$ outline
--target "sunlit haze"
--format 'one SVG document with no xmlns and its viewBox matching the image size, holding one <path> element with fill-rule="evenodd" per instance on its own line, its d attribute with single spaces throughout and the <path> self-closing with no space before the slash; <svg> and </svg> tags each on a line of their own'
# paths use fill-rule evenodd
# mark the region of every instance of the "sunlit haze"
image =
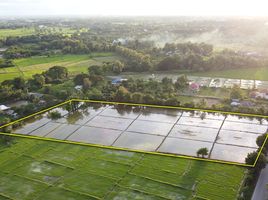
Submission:
<svg viewBox="0 0 268 200">
<path fill-rule="evenodd" d="M 91 0 L 0 0 L 0 16 L 25 16 L 38 15 L 42 16 L 47 15 L 99 15 L 133 16 L 137 15 L 142 16 L 156 15 L 161 16 L 170 16 L 174 15 L 183 16 L 191 16 L 195 15 L 214 16 L 224 15 L 231 16 L 268 16 L 267 9 L 268 5 L 267 0 L 99 0 L 95 1 Z"/>
</svg>

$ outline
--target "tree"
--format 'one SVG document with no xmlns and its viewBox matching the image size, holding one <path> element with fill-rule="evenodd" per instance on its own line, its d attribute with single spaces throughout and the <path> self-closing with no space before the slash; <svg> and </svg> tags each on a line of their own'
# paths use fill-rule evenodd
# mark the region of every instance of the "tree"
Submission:
<svg viewBox="0 0 268 200">
<path fill-rule="evenodd" d="M 56 120 L 61 118 L 62 116 L 60 112 L 56 111 L 53 111 L 48 114 L 48 118 L 53 119 L 51 120 Z"/>
<path fill-rule="evenodd" d="M 233 99 L 242 99 L 243 95 L 242 94 L 242 90 L 238 87 L 240 86 L 235 85 L 232 89 L 230 94 L 230 98 Z"/>
<path fill-rule="evenodd" d="M 258 158 L 258 160 L 256 164 L 254 170 L 255 168 L 256 172 L 258 172 L 266 166 L 266 161 L 267 163 L 265 155 L 262 153 L 261 152 L 259 158 L 258 156 L 259 152 L 256 151 L 249 153 L 248 154 L 245 160 L 245 163 L 249 165 L 254 165 L 257 158 Z"/>
<path fill-rule="evenodd" d="M 119 74 L 123 71 L 124 67 L 124 64 L 121 62 L 117 60 L 118 61 L 114 61 L 112 64 L 112 71 L 117 74 Z"/>
<path fill-rule="evenodd" d="M 197 104 L 196 106 L 200 108 L 205 108 L 207 105 L 207 103 L 203 97 Z"/>
<path fill-rule="evenodd" d="M 92 83 L 89 79 L 90 78 L 84 78 L 83 81 L 83 89 L 87 90 L 91 87 Z"/>
<path fill-rule="evenodd" d="M 35 74 L 34 76 L 33 74 L 33 81 L 35 85 L 36 86 L 40 88 L 43 87 L 44 83 L 45 85 L 45 77 L 43 75 L 39 74 Z"/>
<path fill-rule="evenodd" d="M 91 88 L 90 90 L 86 91 L 86 94 L 85 94 L 87 98 L 94 100 L 101 100 L 103 99 L 103 95 L 102 91 L 97 89 L 98 88 Z"/>
<path fill-rule="evenodd" d="M 15 78 L 13 80 L 13 87 L 16 89 L 25 89 L 26 87 L 26 81 L 23 79 L 25 78 L 19 77 Z"/>
<path fill-rule="evenodd" d="M 100 86 L 104 84 L 105 84 L 105 80 L 103 76 L 99 75 L 91 75 L 90 74 L 89 79 L 91 82 L 93 86 Z"/>
<path fill-rule="evenodd" d="M 2 59 L 0 57 L 0 68 L 3 68 L 10 67 L 14 66 L 14 62 L 12 60 Z"/>
<path fill-rule="evenodd" d="M 137 71 L 141 72 L 143 71 L 147 71 L 151 70 L 153 66 L 152 65 L 151 59 L 149 55 L 146 55 L 135 50 L 120 46 L 116 46 L 115 50 L 119 55 L 123 56 L 127 63 L 127 69 L 130 71 Z"/>
<path fill-rule="evenodd" d="M 154 97 L 153 96 L 149 94 L 145 94 L 143 97 L 143 102 L 146 104 L 154 104 Z"/>
<path fill-rule="evenodd" d="M 64 80 L 68 77 L 68 72 L 67 68 L 59 66 L 54 66 L 50 68 L 50 69 L 43 73 L 46 78 L 46 82 L 52 82 Z"/>
<path fill-rule="evenodd" d="M 197 152 L 197 156 L 198 158 L 201 154 L 202 158 L 203 158 L 208 155 L 208 149 L 206 148 L 200 148 Z"/>
<path fill-rule="evenodd" d="M 175 85 L 176 89 L 181 90 L 185 89 L 187 87 L 188 83 L 188 81 L 187 76 L 183 75 L 183 76 L 178 77 L 175 83 Z"/>
<path fill-rule="evenodd" d="M 259 147 L 260 148 L 261 148 L 265 141 L 267 136 L 267 133 L 266 133 L 264 134 L 263 134 L 257 137 L 256 142 L 256 143 Z M 266 142 L 266 143 L 263 150 L 266 154 L 267 153 L 268 147 L 268 142 Z"/>
<path fill-rule="evenodd" d="M 165 77 L 162 79 L 162 84 L 166 85 L 164 86 L 170 85 L 174 84 L 173 83 L 171 78 Z"/>
<path fill-rule="evenodd" d="M 79 74 L 75 76 L 73 80 L 76 85 L 83 85 L 83 82 L 84 78 L 89 78 L 89 75 L 87 74 L 81 73 L 83 74 Z"/>
<path fill-rule="evenodd" d="M 152 70 L 153 66 L 153 65 L 149 57 L 147 56 L 145 57 L 143 57 L 141 61 L 141 67 L 140 71 L 148 71 Z"/>
<path fill-rule="evenodd" d="M 167 77 L 164 77 L 162 80 L 162 84 L 164 88 L 164 91 L 170 94 L 174 92 L 174 86 L 172 81 L 173 80 Z"/>
<path fill-rule="evenodd" d="M 122 101 L 120 102 L 124 101 L 128 101 L 130 96 L 128 95 L 130 95 L 129 92 L 125 87 L 121 86 L 120 86 L 116 92 L 114 96 L 114 100 L 117 101 Z"/>
<path fill-rule="evenodd" d="M 133 92 L 131 99 L 132 97 L 132 102 L 137 103 L 142 103 L 143 98 L 142 93 L 136 92 L 134 94 Z"/>
<path fill-rule="evenodd" d="M 36 110 L 36 105 L 32 103 L 29 103 L 29 104 L 21 106 L 15 109 L 15 112 L 19 114 L 21 116 L 23 116 L 31 114 L 35 112 Z"/>
<path fill-rule="evenodd" d="M 165 58 L 161 61 L 158 63 L 157 68 L 158 70 L 162 70 L 166 71 L 167 70 L 178 69 L 179 67 L 179 58 L 177 57 L 168 57 L 166 58 Z"/>
<path fill-rule="evenodd" d="M 89 67 L 88 70 L 89 74 L 92 75 L 103 75 L 104 73 L 104 72 L 101 66 L 95 65 L 93 65 Z"/>
</svg>

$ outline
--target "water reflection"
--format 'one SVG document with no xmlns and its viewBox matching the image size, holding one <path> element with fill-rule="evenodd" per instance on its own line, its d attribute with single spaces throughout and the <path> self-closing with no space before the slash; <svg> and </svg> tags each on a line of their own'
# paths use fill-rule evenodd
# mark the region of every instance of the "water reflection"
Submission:
<svg viewBox="0 0 268 200">
<path fill-rule="evenodd" d="M 150 151 L 154 151 L 195 156 L 198 149 L 206 147 L 210 150 L 213 144 L 215 144 L 211 154 L 211 158 L 229 161 L 242 162 L 247 154 L 255 149 L 257 136 L 266 132 L 268 123 L 266 119 L 259 118 L 245 117 L 233 115 L 225 115 L 218 113 L 213 113 L 197 111 L 184 111 L 177 109 L 171 109 L 155 108 L 140 106 L 108 105 L 97 103 L 76 103 L 77 110 L 70 110 L 67 105 L 53 109 L 49 112 L 32 117 L 24 121 L 21 127 L 14 128 L 13 132 L 21 134 L 26 134 L 52 138 L 104 145 L 112 145 L 118 147 Z M 54 120 L 47 118 L 48 113 L 54 111 L 58 111 L 62 116 L 60 119 Z M 237 150 L 237 156 L 233 155 Z M 17 122 L 13 127 L 18 126 Z"/>
<path fill-rule="evenodd" d="M 67 118 L 67 122 L 70 124 L 74 124 L 79 120 L 83 120 L 85 115 L 86 118 L 85 112 L 83 112 L 83 110 L 81 111 L 76 111 L 72 113 L 68 114 Z M 88 112 L 87 114 L 89 114 Z"/>
</svg>

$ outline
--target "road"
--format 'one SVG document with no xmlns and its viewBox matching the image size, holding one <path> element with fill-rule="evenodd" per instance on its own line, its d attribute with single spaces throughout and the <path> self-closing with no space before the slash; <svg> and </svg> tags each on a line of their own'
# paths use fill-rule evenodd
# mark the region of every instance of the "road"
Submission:
<svg viewBox="0 0 268 200">
<path fill-rule="evenodd" d="M 268 200 L 268 186 L 267 188 L 268 180 L 268 164 L 265 166 L 267 167 L 262 170 L 260 175 L 256 186 L 251 200 Z"/>
</svg>

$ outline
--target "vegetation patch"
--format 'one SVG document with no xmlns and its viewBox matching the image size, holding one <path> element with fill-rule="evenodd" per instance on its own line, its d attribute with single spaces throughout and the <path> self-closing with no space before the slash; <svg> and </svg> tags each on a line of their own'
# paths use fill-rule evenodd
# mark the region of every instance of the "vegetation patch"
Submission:
<svg viewBox="0 0 268 200">
<path fill-rule="evenodd" d="M 208 163 L 197 161 L 178 158 L 172 158 L 154 155 L 147 155 L 139 153 L 127 152 L 75 145 L 28 139 L 21 139 L 17 138 L 15 144 L 0 153 L 1 186 L 1 195 L 13 199 L 58 199 L 75 198 L 79 200 L 90 199 L 115 199 L 120 198 L 163 199 L 187 199 L 199 196 L 209 199 L 217 200 L 226 199 L 235 199 L 238 192 L 240 183 L 243 177 L 245 169 L 241 167 L 214 163 Z"/>
</svg>

